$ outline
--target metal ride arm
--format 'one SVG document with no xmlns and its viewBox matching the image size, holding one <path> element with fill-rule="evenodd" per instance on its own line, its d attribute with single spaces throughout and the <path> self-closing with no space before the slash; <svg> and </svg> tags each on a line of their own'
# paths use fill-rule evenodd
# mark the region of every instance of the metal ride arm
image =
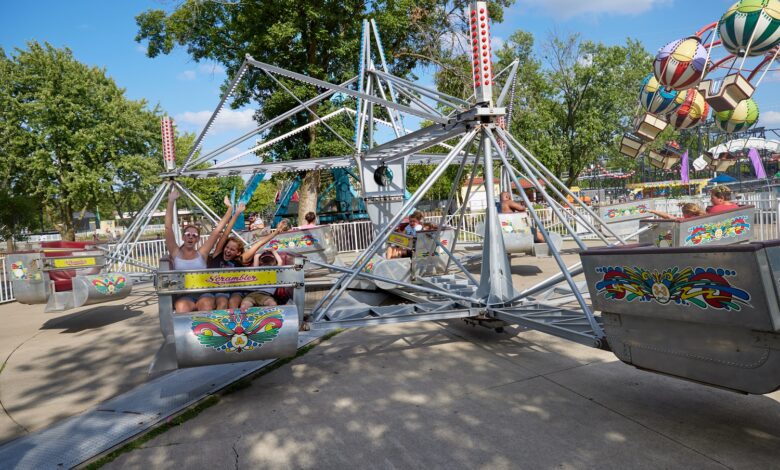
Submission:
<svg viewBox="0 0 780 470">
<path fill-rule="evenodd" d="M 318 115 L 308 106 L 299 98 L 287 87 L 280 81 L 269 72 L 267 70 L 263 70 L 266 74 L 270 78 L 279 86 L 285 91 L 302 106 L 317 119 L 317 122 L 322 124 L 336 136 L 340 140 L 349 148 L 355 147 L 351 144 L 332 128 Z"/>
<path fill-rule="evenodd" d="M 439 116 L 429 114 L 409 107 L 360 92 L 355 91 L 345 87 L 337 85 L 284 69 L 258 61 L 248 56 L 247 61 L 251 64 L 262 70 L 295 79 L 312 85 L 342 93 L 351 96 L 372 102 L 376 104 L 429 120 L 443 124 L 448 122 L 448 120 Z"/>
<path fill-rule="evenodd" d="M 304 105 L 299 105 L 264 123 L 260 126 L 236 139 L 216 149 L 202 155 L 192 162 L 189 168 L 211 160 L 216 156 L 240 143 L 245 141 L 253 136 L 263 132 L 283 121 L 304 110 L 306 106 L 314 105 L 336 93 L 336 90 L 329 90 L 305 102 Z M 354 77 L 340 84 L 340 86 L 345 87 L 356 81 L 358 77 Z"/>
<path fill-rule="evenodd" d="M 372 280 L 377 280 L 393 284 L 411 289 L 436 295 L 444 295 L 460 301 L 472 302 L 476 299 L 458 295 L 439 289 L 428 288 L 414 284 L 368 273 L 363 271 L 356 271 L 350 268 L 342 267 L 312 260 L 307 260 L 311 264 L 347 274 L 355 274 L 356 277 L 360 277 Z"/>
<path fill-rule="evenodd" d="M 315 321 L 323 318 L 334 303 L 356 276 L 358 272 L 363 270 L 370 260 L 372 255 L 385 243 L 387 237 L 410 209 L 414 207 L 446 169 L 449 164 L 473 139 L 480 129 L 472 129 L 465 134 L 460 141 L 440 165 L 429 176 L 414 195 L 410 198 L 388 224 L 379 232 L 374 240 L 364 253 L 360 255 L 352 265 L 353 273 L 341 277 L 313 309 L 316 314 Z"/>
<path fill-rule="evenodd" d="M 278 142 L 282 141 L 307 129 L 322 123 L 323 124 L 330 119 L 346 112 L 348 108 L 339 108 L 339 109 L 328 114 L 314 121 L 310 122 L 288 132 L 269 140 L 263 142 L 258 145 L 227 159 L 217 163 L 211 168 L 218 168 L 223 167 L 247 155 L 254 154 L 258 151 L 268 147 Z"/>
<path fill-rule="evenodd" d="M 600 347 L 606 343 L 606 337 L 604 331 L 595 318 L 590 308 L 578 290 L 577 286 L 557 250 L 553 249 L 549 251 L 551 252 L 562 273 L 572 290 L 572 292 L 586 317 L 590 327 L 595 335 L 595 345 Z M 539 217 L 530 201 L 524 191 L 519 191 L 536 225 L 537 230 L 541 232 L 548 244 L 551 244 L 551 240 L 547 231 L 543 226 Z M 501 149 L 497 148 L 496 150 L 501 158 L 504 165 L 508 167 L 509 163 Z M 510 173 L 510 177 L 518 188 L 522 188 L 519 181 L 513 173 Z M 495 137 L 488 131 L 488 136 L 491 140 L 491 142 L 495 142 Z M 505 141 L 509 149 L 513 146 L 512 142 Z"/>
<path fill-rule="evenodd" d="M 233 92 L 246 71 L 248 66 L 247 60 L 245 59 L 232 81 L 229 87 L 221 99 L 214 113 L 212 114 L 204 128 L 196 139 L 185 161 L 180 170 L 184 170 L 188 169 L 195 153 L 199 149 L 203 139 L 210 129 L 212 125 L 225 103 L 227 99 Z"/>
<path fill-rule="evenodd" d="M 615 233 L 608 225 L 601 221 L 600 217 L 577 196 L 558 178 L 542 164 L 510 134 L 501 129 L 497 129 L 498 133 L 506 142 L 512 142 L 520 150 L 546 174 L 550 180 L 558 184 L 568 196 L 570 196 L 606 230 L 622 244 L 626 244 L 626 241 Z"/>
</svg>

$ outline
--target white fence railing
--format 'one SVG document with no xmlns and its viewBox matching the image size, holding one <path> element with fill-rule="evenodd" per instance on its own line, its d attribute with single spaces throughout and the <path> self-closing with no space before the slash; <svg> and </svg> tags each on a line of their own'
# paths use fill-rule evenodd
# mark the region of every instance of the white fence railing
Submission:
<svg viewBox="0 0 780 470">
<path fill-rule="evenodd" d="M 769 197 L 765 194 L 742 194 L 738 202 L 742 204 L 751 204 L 757 207 L 754 221 L 757 240 L 780 239 L 780 206 L 776 197 Z M 339 252 L 351 252 L 365 250 L 373 240 L 373 231 L 370 221 L 332 224 L 334 238 Z M 167 253 L 164 240 L 155 240 L 138 242 L 133 246 L 129 259 L 157 267 L 160 259 Z M 472 212 L 465 214 L 459 237 L 461 243 L 480 243 L 482 238 L 478 233 L 477 226 L 485 221 L 485 212 Z M 705 197 L 691 197 L 679 199 L 656 199 L 656 209 L 680 217 L 679 204 L 683 202 L 695 202 L 706 208 L 710 200 Z M 0 255 L 0 303 L 14 301 L 12 286 L 6 274 L 6 258 Z M 545 228 L 558 233 L 567 234 L 564 226 L 549 207 L 536 210 Z M 598 238 L 590 233 L 586 233 L 585 227 L 570 209 L 564 209 L 563 214 L 569 224 L 586 239 Z M 148 272 L 144 268 L 127 263 L 122 272 Z M 579 215 L 592 224 L 592 217 L 582 209 L 578 209 Z M 445 219 L 447 224 L 454 225 L 457 221 L 457 216 L 449 216 Z M 441 216 L 429 215 L 426 220 L 437 224 Z"/>
<path fill-rule="evenodd" d="M 6 270 L 6 259 L 4 256 L 0 256 L 0 303 L 9 302 L 15 300 L 13 293 L 12 286 L 10 281 L 7 277 Z"/>
</svg>

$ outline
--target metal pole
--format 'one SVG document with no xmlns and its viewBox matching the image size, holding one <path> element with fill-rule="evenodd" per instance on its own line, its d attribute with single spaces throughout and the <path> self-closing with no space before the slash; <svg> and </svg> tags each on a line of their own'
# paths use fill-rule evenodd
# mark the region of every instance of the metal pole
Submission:
<svg viewBox="0 0 780 470">
<path fill-rule="evenodd" d="M 478 160 L 484 146 L 482 138 L 480 140 L 479 147 L 474 157 L 474 161 L 466 194 L 463 203 L 459 209 L 459 216 L 455 231 L 452 251 L 454 252 L 456 248 L 460 231 L 462 226 L 465 215 L 465 210 L 470 200 L 474 180 L 478 166 Z M 449 258 L 445 270 L 449 270 L 451 260 Z"/>
<path fill-rule="evenodd" d="M 626 241 L 617 235 L 606 223 L 602 222 L 596 213 L 591 209 L 577 196 L 569 190 L 569 188 L 537 159 L 510 134 L 501 129 L 497 129 L 498 134 L 500 135 L 505 142 L 509 143 L 510 141 L 518 147 L 515 150 L 519 149 L 547 175 L 550 180 L 556 183 L 563 189 L 566 194 L 570 196 L 606 230 L 622 244 L 626 244 Z"/>
<path fill-rule="evenodd" d="M 311 264 L 347 274 L 351 274 L 355 276 L 394 284 L 411 289 L 436 295 L 444 296 L 459 300 L 476 303 L 477 299 L 461 296 L 444 290 L 429 288 L 372 274 L 366 272 L 353 270 L 349 268 L 337 266 L 313 260 L 307 260 Z M 318 315 L 314 321 L 319 321 L 323 317 Z"/>
<path fill-rule="evenodd" d="M 196 139 L 183 165 L 179 170 L 179 175 L 183 171 L 189 168 L 190 163 L 195 153 L 201 145 L 203 139 L 210 129 L 214 121 L 218 115 L 227 99 L 234 91 L 239 81 L 243 76 L 249 65 L 246 58 L 243 62 L 227 90 L 225 94 L 221 98 L 217 107 L 210 117 L 204 128 Z"/>
<path fill-rule="evenodd" d="M 549 251 L 553 256 L 561 271 L 572 290 L 572 292 L 583 311 L 595 335 L 602 341 L 605 337 L 603 330 L 596 320 L 590 308 L 585 301 L 570 273 L 567 271 L 567 267 L 563 261 L 558 251 L 551 242 L 549 234 L 543 226 L 539 217 L 524 191 L 520 191 L 521 196 L 524 200 L 532 217 L 537 226 L 537 230 L 541 232 L 549 247 Z M 509 162 L 500 150 L 498 154 L 504 165 L 509 166 Z M 515 175 L 510 173 L 510 176 L 517 187 L 521 186 Z M 513 148 L 512 142 L 505 140 L 508 148 Z M 487 135 L 492 138 L 492 135 Z"/>
<path fill-rule="evenodd" d="M 552 211 L 560 220 L 566 229 L 571 234 L 575 241 L 581 249 L 585 250 L 587 247 L 581 239 L 577 236 L 576 232 L 569 224 L 562 213 L 558 209 L 552 199 L 549 195 L 533 176 L 534 174 L 524 160 L 520 156 L 519 154 L 514 154 L 528 176 L 532 177 L 529 181 L 549 204 Z M 498 146 L 494 136 L 489 131 L 488 135 L 491 140 L 496 146 L 496 151 L 501 155 L 503 160 L 506 161 L 503 151 Z M 509 171 L 509 175 L 514 181 L 518 181 L 513 168 L 510 166 L 505 166 Z"/>
<path fill-rule="evenodd" d="M 487 202 L 484 226 L 484 237 L 480 283 L 476 296 L 486 299 L 487 304 L 502 304 L 514 295 L 514 289 L 511 276 L 511 270 L 503 239 L 503 235 L 497 215 L 496 200 L 494 194 L 494 181 L 492 151 L 492 146 L 495 142 L 488 127 L 483 127 L 481 132 L 489 138 L 484 138 L 483 167 L 485 190 Z"/>
<path fill-rule="evenodd" d="M 338 289 L 333 299 L 322 309 L 315 319 L 322 318 L 355 277 L 357 272 L 361 271 L 368 263 L 373 255 L 385 242 L 387 237 L 410 209 L 414 207 L 446 169 L 451 162 L 460 152 L 467 145 L 473 140 L 479 129 L 472 129 L 466 133 L 455 147 L 442 162 L 428 177 L 418 189 L 384 228 L 379 231 L 367 250 L 356 259 L 352 266 L 355 272 L 347 276 L 342 276 L 318 303 L 312 312 L 319 310 L 331 295 Z"/>
</svg>

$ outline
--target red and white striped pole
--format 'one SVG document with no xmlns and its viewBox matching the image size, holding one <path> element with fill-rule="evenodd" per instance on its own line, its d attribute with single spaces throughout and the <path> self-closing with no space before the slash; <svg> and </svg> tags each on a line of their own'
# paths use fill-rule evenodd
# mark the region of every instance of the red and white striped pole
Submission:
<svg viewBox="0 0 780 470">
<path fill-rule="evenodd" d="M 174 135 L 172 118 L 168 117 L 163 117 L 161 121 L 162 145 L 163 149 L 164 164 L 166 171 L 171 171 L 175 169 L 176 165 L 175 158 Z"/>
<path fill-rule="evenodd" d="M 492 51 L 489 27 L 489 20 L 487 2 L 481 1 L 473 1 L 470 7 L 469 18 L 472 53 L 473 85 L 477 103 L 488 103 L 488 106 L 492 106 L 493 95 L 492 90 L 493 78 Z"/>
</svg>

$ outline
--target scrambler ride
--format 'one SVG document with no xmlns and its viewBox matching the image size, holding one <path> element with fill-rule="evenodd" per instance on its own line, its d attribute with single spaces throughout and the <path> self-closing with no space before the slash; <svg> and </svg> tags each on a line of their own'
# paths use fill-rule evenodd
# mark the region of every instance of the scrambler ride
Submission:
<svg viewBox="0 0 780 470">
<path fill-rule="evenodd" d="M 128 263 L 130 246 L 172 186 L 216 221 L 216 215 L 176 179 L 180 177 L 196 178 L 354 167 L 361 180 L 361 194 L 373 225 L 374 239 L 350 266 L 338 266 L 330 259 L 306 254 L 287 267 L 172 272 L 162 261 L 154 283 L 160 299 L 160 324 L 165 341 L 152 370 L 284 357 L 294 353 L 299 328 L 326 329 L 460 318 L 471 324 L 500 329 L 511 323 L 612 352 L 624 362 L 648 370 L 745 393 L 764 394 L 780 388 L 780 316 L 778 294 L 780 275 L 780 242 L 753 243 L 749 207 L 684 223 L 649 220 L 649 214 L 630 207 L 594 212 L 505 129 L 510 113 L 518 61 L 494 74 L 486 2 L 474 1 L 467 10 L 472 40 L 473 95 L 466 101 L 389 74 L 374 21 L 364 21 L 358 76 L 337 85 L 258 61 L 248 55 L 182 167 L 176 169 L 170 157 L 164 181 L 109 259 Z M 470 274 L 456 254 L 458 237 L 478 169 L 486 182 L 494 181 L 494 163 L 499 165 L 504 188 L 522 188 L 520 177 L 531 182 L 579 249 L 582 262 L 566 267 L 556 241 L 523 191 L 519 191 L 531 222 L 545 240 L 560 272 L 520 293 L 513 286 L 505 239 L 495 204 L 486 205 L 480 279 Z M 310 112 L 317 120 L 302 127 L 322 124 L 344 141 L 311 107 L 336 95 L 357 99 L 353 155 L 311 160 L 226 165 L 220 162 L 206 169 L 194 168 L 298 113 Z M 296 99 L 299 105 L 266 122 L 240 139 L 195 157 L 203 138 L 234 88 L 250 68 L 265 74 Z M 437 228 L 410 240 L 393 231 L 451 164 L 459 165 L 457 181 L 470 164 L 470 182 L 464 204 L 453 212 L 457 187 L 453 187 L 445 213 L 454 213 L 447 226 L 443 216 Z M 202 292 L 291 288 L 290 302 L 277 307 L 180 314 L 173 312 L 172 296 Z M 406 166 L 417 162 L 438 164 L 414 194 L 404 198 Z M 306 102 L 295 96 L 279 77 L 325 90 Z M 411 249 L 411 258 L 389 259 L 383 255 L 390 244 Z M 390 127 L 397 137 L 382 144 L 375 143 L 374 128 L 379 125 Z M 315 306 L 309 307 L 303 302 L 305 288 L 326 286 Z M 415 131 L 406 131 L 402 116 L 415 116 L 432 124 Z M 305 271 L 308 264 L 339 275 L 322 282 Z M 581 237 L 594 234 L 606 247 L 589 249 Z M 492 184 L 484 186 L 488 202 L 496 200 Z M 625 241 L 638 232 L 644 243 L 630 245 Z M 241 155 L 256 157 L 264 141 Z M 387 306 L 388 299 L 399 297 L 413 301 Z M 424 154 L 433 146 L 445 147 L 446 153 Z M 383 108 L 387 121 L 378 118 L 377 106 Z M 284 138 L 304 129 L 299 128 L 274 139 Z M 573 279 L 584 272 L 584 284 Z"/>
</svg>

